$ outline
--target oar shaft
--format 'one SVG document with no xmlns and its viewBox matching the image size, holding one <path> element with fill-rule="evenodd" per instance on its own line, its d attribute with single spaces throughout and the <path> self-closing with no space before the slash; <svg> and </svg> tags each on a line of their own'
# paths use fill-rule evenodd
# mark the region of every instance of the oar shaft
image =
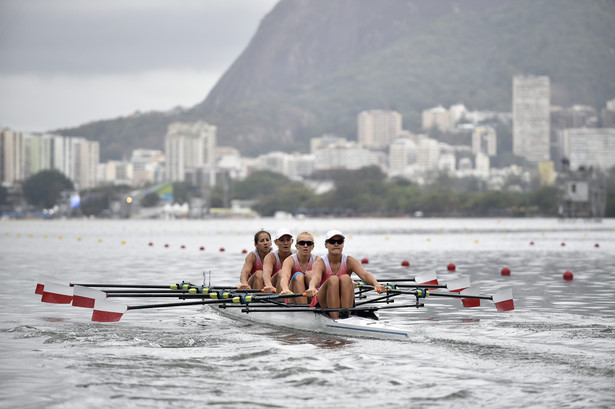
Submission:
<svg viewBox="0 0 615 409">
<path fill-rule="evenodd" d="M 232 302 L 232 299 L 209 299 L 207 300 L 196 301 L 184 302 L 170 303 L 152 304 L 146 305 L 128 306 L 128 310 L 144 309 L 161 308 L 169 307 L 186 306 L 206 304 L 214 304 L 219 303 Z"/>
<path fill-rule="evenodd" d="M 493 300 L 492 296 L 481 296 L 467 295 L 459 294 L 441 293 L 429 292 L 428 296 L 435 296 L 455 298 L 477 299 Z M 417 292 L 413 291 L 407 291 L 391 290 L 392 293 L 409 294 L 413 295 L 417 295 Z"/>
<path fill-rule="evenodd" d="M 170 289 L 170 285 L 155 285 L 133 284 L 101 284 L 93 283 L 95 284 L 89 283 L 71 283 L 71 286 L 79 285 L 85 287 L 95 287 L 118 288 L 149 288 L 166 289 Z"/>
</svg>

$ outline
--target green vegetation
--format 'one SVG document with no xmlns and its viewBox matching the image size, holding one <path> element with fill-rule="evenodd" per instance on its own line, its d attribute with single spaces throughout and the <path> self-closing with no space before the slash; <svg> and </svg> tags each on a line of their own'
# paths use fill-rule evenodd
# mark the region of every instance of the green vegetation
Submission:
<svg viewBox="0 0 615 409">
<path fill-rule="evenodd" d="M 482 191 L 482 184 L 476 178 L 454 179 L 444 173 L 433 174 L 430 184 L 420 187 L 404 179 L 385 180 L 385 176 L 378 167 L 366 167 L 356 171 L 340 170 L 328 174 L 335 182 L 335 189 L 322 195 L 315 194 L 312 189 L 298 182 L 292 182 L 283 176 L 268 172 L 258 172 L 234 186 L 234 198 L 256 200 L 254 209 L 264 216 L 271 216 L 277 211 L 315 215 L 396 216 L 412 215 L 416 212 L 421 212 L 426 216 L 556 216 L 559 194 L 558 188 L 552 187 L 531 187 L 535 184 L 521 183 L 513 178 L 507 184 L 519 192 L 499 191 Z M 613 182 L 615 186 L 615 175 L 612 175 Z"/>
<path fill-rule="evenodd" d="M 29 204 L 35 206 L 43 208 L 51 208 L 57 203 L 58 199 L 63 191 L 68 191 L 73 190 L 73 183 L 63 174 L 56 170 L 44 170 L 33 175 L 24 181 L 22 188 L 24 196 Z"/>
</svg>

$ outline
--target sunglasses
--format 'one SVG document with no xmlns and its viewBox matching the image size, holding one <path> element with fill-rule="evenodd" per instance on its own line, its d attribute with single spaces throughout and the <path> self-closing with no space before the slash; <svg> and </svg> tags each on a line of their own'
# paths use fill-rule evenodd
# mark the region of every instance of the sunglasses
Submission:
<svg viewBox="0 0 615 409">
<path fill-rule="evenodd" d="M 344 238 L 340 238 L 342 239 L 329 239 L 327 242 L 331 244 L 343 244 L 344 242 Z"/>
<path fill-rule="evenodd" d="M 297 244 L 301 246 L 310 246 L 314 245 L 314 242 L 312 241 L 305 241 L 301 240 L 303 241 L 298 241 Z"/>
</svg>

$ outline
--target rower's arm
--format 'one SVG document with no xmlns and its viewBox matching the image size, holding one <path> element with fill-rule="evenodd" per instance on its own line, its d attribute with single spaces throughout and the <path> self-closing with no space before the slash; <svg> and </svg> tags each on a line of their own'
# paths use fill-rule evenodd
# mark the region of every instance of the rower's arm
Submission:
<svg viewBox="0 0 615 409">
<path fill-rule="evenodd" d="M 287 257 L 284 261 L 281 270 L 277 274 L 281 275 L 278 282 L 281 287 L 281 294 L 290 293 L 289 285 L 290 277 L 292 273 L 293 268 L 295 267 L 295 263 L 293 257 Z"/>
<path fill-rule="evenodd" d="M 272 280 L 272 276 L 273 268 L 275 264 L 276 260 L 274 253 L 268 253 L 263 262 L 263 278 L 264 286 L 267 287 L 273 288 Z"/>
<path fill-rule="evenodd" d="M 347 261 L 347 265 L 349 269 L 349 272 L 353 272 L 359 276 L 365 283 L 372 286 L 379 292 L 385 291 L 384 286 L 377 281 L 374 276 L 365 270 L 360 262 L 356 259 L 348 255 Z"/>
<path fill-rule="evenodd" d="M 241 288 L 249 289 L 250 287 L 248 283 L 248 278 L 249 274 L 253 267 L 256 260 L 256 256 L 252 253 L 249 253 L 245 259 L 244 265 L 241 271 L 240 276 L 240 280 Z"/>
<path fill-rule="evenodd" d="M 312 297 L 315 295 L 317 287 L 321 281 L 325 266 L 324 265 L 324 261 L 321 259 L 317 259 L 313 264 L 311 273 L 312 276 L 310 281 L 308 290 L 306 292 L 307 297 Z"/>
</svg>

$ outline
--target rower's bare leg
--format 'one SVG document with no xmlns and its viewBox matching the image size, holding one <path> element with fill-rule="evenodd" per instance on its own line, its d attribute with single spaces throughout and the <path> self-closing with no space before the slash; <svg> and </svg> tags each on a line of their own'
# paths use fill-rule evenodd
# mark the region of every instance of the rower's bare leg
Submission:
<svg viewBox="0 0 615 409">
<path fill-rule="evenodd" d="M 345 274 L 339 277 L 340 284 L 341 308 L 352 308 L 354 303 L 354 285 L 350 275 Z"/>
<path fill-rule="evenodd" d="M 302 294 L 306 291 L 304 275 L 301 273 L 296 273 L 291 280 L 290 287 L 291 291 L 298 294 Z M 297 297 L 290 302 L 297 304 L 307 304 L 307 297 Z"/>
<path fill-rule="evenodd" d="M 306 289 L 309 288 L 310 283 L 312 278 L 312 272 L 313 271 L 309 270 L 305 273 L 304 280 L 304 286 Z M 307 301 L 308 304 L 312 302 L 312 298 L 314 297 L 309 297 L 308 296 Z"/>
<path fill-rule="evenodd" d="M 340 308 L 340 281 L 338 276 L 332 276 L 327 279 L 328 285 L 326 289 L 326 306 L 323 308 Z M 339 311 L 332 312 L 329 312 L 330 317 L 335 319 L 339 318 Z M 322 307 L 322 301 L 321 304 Z"/>
<path fill-rule="evenodd" d="M 279 294 L 281 291 L 281 283 L 279 279 L 280 278 L 280 274 L 277 274 L 272 277 L 272 284 L 276 289 L 276 291 L 275 292 Z"/>
<path fill-rule="evenodd" d="M 262 290 L 264 286 L 263 276 L 263 272 L 262 270 L 258 270 L 249 278 L 248 283 L 252 289 L 261 290 Z"/>
</svg>

